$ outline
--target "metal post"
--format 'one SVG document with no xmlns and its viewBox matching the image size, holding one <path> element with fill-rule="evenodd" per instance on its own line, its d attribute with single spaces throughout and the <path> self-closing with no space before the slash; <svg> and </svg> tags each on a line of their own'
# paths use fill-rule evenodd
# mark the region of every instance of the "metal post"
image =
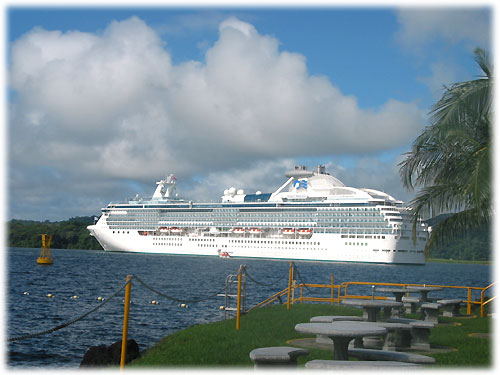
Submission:
<svg viewBox="0 0 500 375">
<path fill-rule="evenodd" d="M 331 277 L 331 304 L 333 307 L 334 303 L 334 276 L 332 272 Z"/>
<path fill-rule="evenodd" d="M 288 293 L 287 310 L 291 309 L 290 308 L 291 296 L 291 292 L 293 273 L 293 263 L 294 262 L 290 261 L 289 276 L 288 289 Z"/>
<path fill-rule="evenodd" d="M 484 288 L 481 292 L 481 298 L 480 313 L 480 317 L 483 318 L 484 316 L 484 296 L 485 290 Z"/>
<path fill-rule="evenodd" d="M 468 292 L 467 309 L 467 315 L 471 315 L 471 288 L 468 288 Z"/>
<path fill-rule="evenodd" d="M 238 272 L 238 284 L 237 299 L 237 303 L 236 322 L 236 330 L 239 330 L 240 328 L 240 318 L 241 298 L 241 291 L 242 271 L 242 267 L 240 264 L 240 268 Z"/>
<path fill-rule="evenodd" d="M 123 370 L 125 365 L 127 340 L 128 330 L 129 311 L 130 305 L 130 299 L 132 279 L 133 275 L 127 275 L 126 279 L 127 283 L 125 291 L 124 319 L 123 323 L 122 346 L 121 351 L 120 370 Z"/>
</svg>

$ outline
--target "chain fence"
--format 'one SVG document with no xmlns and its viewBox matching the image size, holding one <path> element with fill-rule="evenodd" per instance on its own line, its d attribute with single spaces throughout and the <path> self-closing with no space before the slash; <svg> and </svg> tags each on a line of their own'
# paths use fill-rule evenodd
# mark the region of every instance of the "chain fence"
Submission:
<svg viewBox="0 0 500 375">
<path fill-rule="evenodd" d="M 75 323 L 81 320 L 103 307 L 113 299 L 117 295 L 124 290 L 128 283 L 131 281 L 129 280 L 109 297 L 104 299 L 102 303 L 96 307 L 73 319 L 50 329 L 34 333 L 27 334 L 20 336 L 15 337 L 7 338 L 7 342 L 13 342 L 36 337 L 51 333 L 66 327 Z"/>
<path fill-rule="evenodd" d="M 170 296 L 157 290 L 149 285 L 137 276 L 132 274 L 132 278 L 125 283 L 111 295 L 103 300 L 100 304 L 75 318 L 49 329 L 37 332 L 14 337 L 7 338 L 6 342 L 13 342 L 36 337 L 48 334 L 69 326 L 85 318 L 103 307 L 124 290 L 127 285 L 134 279 L 147 289 L 163 297 L 173 301 L 184 303 L 191 303 L 191 304 L 207 300 L 214 297 L 218 294 L 224 291 L 225 287 L 210 295 L 209 296 L 197 299 L 181 299 Z"/>
<path fill-rule="evenodd" d="M 223 287 L 205 297 L 202 297 L 194 299 L 185 299 L 177 298 L 159 291 L 148 284 L 136 275 L 130 275 L 133 276 L 112 294 L 103 300 L 100 304 L 75 318 L 58 325 L 52 328 L 45 330 L 13 337 L 7 338 L 6 341 L 11 342 L 19 341 L 27 339 L 34 338 L 54 332 L 78 322 L 86 317 L 102 308 L 125 289 L 128 284 L 132 282 L 134 279 L 145 288 L 162 297 L 179 303 L 188 303 L 192 304 L 208 300 L 216 296 L 225 291 L 226 285 Z M 287 275 L 285 274 L 277 280 L 269 284 L 261 282 L 250 276 L 245 265 L 242 268 L 249 279 L 257 284 L 269 287 L 279 283 Z"/>
</svg>

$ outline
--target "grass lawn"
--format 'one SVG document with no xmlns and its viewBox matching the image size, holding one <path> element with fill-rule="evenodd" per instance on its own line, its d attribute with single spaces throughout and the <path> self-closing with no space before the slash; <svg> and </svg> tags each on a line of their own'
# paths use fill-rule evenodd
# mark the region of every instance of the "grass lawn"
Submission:
<svg viewBox="0 0 500 375">
<path fill-rule="evenodd" d="M 167 336 L 154 346 L 146 350 L 140 358 L 127 365 L 133 368 L 150 367 L 148 368 L 161 367 L 245 367 L 250 368 L 254 365 L 249 358 L 250 351 L 258 347 L 277 346 L 288 346 L 287 341 L 293 339 L 311 337 L 297 332 L 293 329 L 297 323 L 308 322 L 311 317 L 321 315 L 362 315 L 360 309 L 319 304 L 295 304 L 288 312 L 285 305 L 275 305 L 254 310 L 241 317 L 241 329 L 236 332 L 234 319 L 209 324 L 195 325 Z M 436 367 L 480 367 L 485 368 L 491 365 L 491 355 L 492 349 L 491 340 L 487 334 L 491 332 L 491 318 L 479 318 L 462 317 L 458 318 L 440 318 L 440 324 L 431 331 L 430 344 L 434 347 L 454 350 L 445 350 L 434 353 L 421 353 L 436 358 Z M 331 351 L 316 349 L 309 349 L 310 355 L 299 358 L 299 368 L 309 361 L 315 359 L 332 359 Z"/>
</svg>

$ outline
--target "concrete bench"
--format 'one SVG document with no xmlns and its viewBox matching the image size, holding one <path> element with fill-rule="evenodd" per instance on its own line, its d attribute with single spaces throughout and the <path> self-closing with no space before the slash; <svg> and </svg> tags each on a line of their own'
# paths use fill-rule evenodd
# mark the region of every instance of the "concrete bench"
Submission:
<svg viewBox="0 0 500 375">
<path fill-rule="evenodd" d="M 422 315 L 424 319 L 423 320 L 427 322 L 431 322 L 435 324 L 438 324 L 438 320 L 439 310 L 441 306 L 440 304 L 436 303 L 425 303 L 421 305 L 421 307 Z"/>
<path fill-rule="evenodd" d="M 410 323 L 411 331 L 411 348 L 417 350 L 429 350 L 430 348 L 429 340 L 430 334 L 430 330 L 434 327 L 433 323 L 425 321 L 415 321 Z"/>
<path fill-rule="evenodd" d="M 406 348 L 410 348 L 424 350 L 428 350 L 430 347 L 428 340 L 430 333 L 430 329 L 434 327 L 434 323 L 414 319 L 404 318 L 390 318 L 390 322 L 406 324 L 410 326 L 410 332 L 406 331 L 402 331 L 396 342 L 396 347 L 399 349 Z"/>
<path fill-rule="evenodd" d="M 359 316 L 317 316 L 312 318 L 311 317 L 310 322 L 321 323 L 331 323 L 335 321 L 363 321 L 363 319 Z M 316 342 L 320 344 L 327 344 L 331 345 L 332 344 L 332 340 L 326 336 L 324 335 L 317 335 L 316 338 Z"/>
<path fill-rule="evenodd" d="M 376 360 L 385 361 L 392 361 L 412 363 L 419 364 L 433 364 L 436 362 L 434 358 L 418 354 L 404 352 L 388 351 L 383 350 L 361 349 L 349 349 L 348 354 L 361 360 L 365 360 L 372 361 Z"/>
<path fill-rule="evenodd" d="M 402 301 L 404 305 L 406 310 L 405 312 L 408 314 L 413 313 L 413 314 L 417 312 L 418 308 L 421 303 L 421 299 L 414 297 L 410 297 L 402 296 Z"/>
<path fill-rule="evenodd" d="M 251 351 L 249 355 L 251 360 L 254 362 L 254 367 L 283 366 L 297 366 L 297 357 L 301 355 L 309 355 L 309 350 L 291 347 L 281 346 L 283 347 L 267 347 L 255 349 Z"/>
<path fill-rule="evenodd" d="M 411 329 L 410 325 L 406 323 L 384 322 L 377 322 L 375 323 L 387 329 L 388 332 L 385 338 L 382 349 L 384 350 L 393 351 L 400 347 L 402 348 L 410 346 L 411 334 Z"/>
<path fill-rule="evenodd" d="M 447 299 L 445 300 L 437 300 L 437 303 L 443 307 L 443 316 L 448 317 L 454 317 L 459 315 L 459 311 L 462 300 L 460 299 Z"/>
<path fill-rule="evenodd" d="M 421 367 L 421 365 L 412 363 L 392 361 L 356 361 L 334 360 L 313 360 L 306 363 L 305 366 L 306 369 L 331 370 L 338 370 L 361 369 L 370 369 L 370 370 L 387 368 L 400 367 Z"/>
</svg>

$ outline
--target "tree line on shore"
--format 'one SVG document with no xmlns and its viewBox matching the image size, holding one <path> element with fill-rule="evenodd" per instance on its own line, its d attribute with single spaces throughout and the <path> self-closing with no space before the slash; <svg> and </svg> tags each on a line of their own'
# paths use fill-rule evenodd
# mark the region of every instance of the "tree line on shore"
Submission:
<svg viewBox="0 0 500 375">
<path fill-rule="evenodd" d="M 52 235 L 52 240 L 51 247 L 59 249 L 78 249 L 101 250 L 101 247 L 94 237 L 90 236 L 89 232 L 86 227 L 94 223 L 94 216 L 76 217 L 65 221 L 53 222 L 46 221 L 12 220 L 8 222 L 8 246 L 12 247 L 33 248 L 37 248 L 41 247 L 41 234 L 45 233 Z M 491 250 L 490 231 L 488 225 L 481 228 L 468 231 L 467 233 L 439 246 L 432 251 L 431 257 L 441 259 L 467 260 L 484 261 L 491 260 Z M 428 224 L 433 226 L 450 216 L 445 214 L 428 220 Z"/>
<path fill-rule="evenodd" d="M 79 249 L 102 250 L 102 248 L 95 238 L 90 235 L 87 226 L 94 223 L 94 216 L 87 217 L 75 217 L 68 220 L 55 222 L 45 221 L 17 220 L 15 218 L 7 223 L 8 242 L 8 246 L 12 247 L 33 248 L 37 248 L 41 247 L 41 234 L 47 234 L 52 235 L 51 248 L 64 249 Z"/>
</svg>

